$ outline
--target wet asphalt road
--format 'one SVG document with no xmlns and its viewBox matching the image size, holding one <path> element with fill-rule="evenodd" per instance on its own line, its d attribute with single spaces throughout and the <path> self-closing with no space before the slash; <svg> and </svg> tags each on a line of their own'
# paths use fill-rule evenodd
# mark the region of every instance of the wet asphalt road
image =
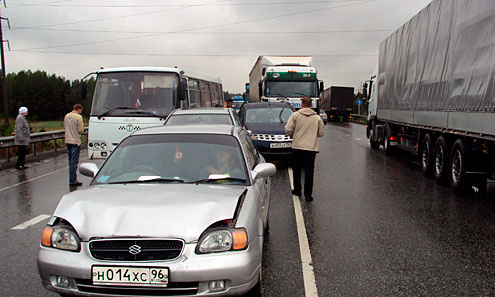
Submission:
<svg viewBox="0 0 495 297">
<path fill-rule="evenodd" d="M 316 159 L 314 202 L 308 203 L 302 199 L 301 204 L 312 258 L 318 296 L 495 296 L 495 185 L 490 183 L 487 195 L 457 195 L 447 188 L 437 185 L 433 180 L 423 178 L 418 164 L 407 155 L 386 157 L 382 150 L 370 150 L 364 131 L 364 127 L 356 124 L 330 124 L 325 127 L 326 136 L 320 141 L 320 152 Z M 31 165 L 26 171 L 6 170 L 0 172 L 0 205 L 3 215 L 0 225 L 2 232 L 0 255 L 2 262 L 0 266 L 0 296 L 57 296 L 42 288 L 37 272 L 36 258 L 41 232 L 47 219 L 24 230 L 10 230 L 15 226 L 43 214 L 51 215 L 62 195 L 69 191 L 67 161 L 64 155 L 60 156 Z M 263 282 L 266 296 L 305 296 L 295 215 L 286 165 L 282 162 L 272 180 L 272 192 L 270 214 L 270 236 L 266 239 L 263 263 Z M 86 187 L 90 178 L 79 177 Z M 84 151 L 80 161 L 87 159 Z"/>
</svg>

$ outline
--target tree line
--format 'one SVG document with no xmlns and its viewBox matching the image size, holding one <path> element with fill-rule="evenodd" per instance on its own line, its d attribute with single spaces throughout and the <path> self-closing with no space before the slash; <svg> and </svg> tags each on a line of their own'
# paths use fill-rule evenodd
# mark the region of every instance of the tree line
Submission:
<svg viewBox="0 0 495 297">
<path fill-rule="evenodd" d="M 69 81 L 64 78 L 54 74 L 50 75 L 43 71 L 38 70 L 34 72 L 28 70 L 8 74 L 6 78 L 8 105 L 8 113 L 11 118 L 17 117 L 19 107 L 24 106 L 28 107 L 30 119 L 36 121 L 62 120 L 66 113 L 71 111 L 74 104 L 79 103 L 83 105 L 84 109 L 83 115 L 88 116 L 90 111 L 92 96 L 95 84 L 95 78 L 86 79 L 87 87 L 87 93 L 85 98 L 81 98 L 82 90 L 82 80 L 77 80 Z M 3 104 L 1 104 L 0 109 L 3 119 L 4 117 Z"/>
</svg>

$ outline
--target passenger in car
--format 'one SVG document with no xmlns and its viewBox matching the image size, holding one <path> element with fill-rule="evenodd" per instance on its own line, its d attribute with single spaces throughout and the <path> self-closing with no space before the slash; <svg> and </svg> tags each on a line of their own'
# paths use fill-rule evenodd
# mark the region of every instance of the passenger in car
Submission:
<svg viewBox="0 0 495 297">
<path fill-rule="evenodd" d="M 231 177 L 237 177 L 243 175 L 237 165 L 235 167 L 235 163 L 232 157 L 232 152 L 225 150 L 218 150 L 215 154 L 214 160 L 214 164 L 206 165 L 203 170 L 209 174 L 214 174 L 227 175 Z"/>
</svg>

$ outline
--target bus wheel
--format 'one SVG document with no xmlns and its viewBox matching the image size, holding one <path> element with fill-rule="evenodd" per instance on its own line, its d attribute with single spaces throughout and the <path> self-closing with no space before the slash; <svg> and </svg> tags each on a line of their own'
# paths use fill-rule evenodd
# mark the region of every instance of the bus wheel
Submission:
<svg viewBox="0 0 495 297">
<path fill-rule="evenodd" d="M 464 145 L 462 139 L 457 139 L 452 148 L 451 154 L 450 171 L 450 184 L 453 189 L 457 191 L 462 190 L 466 188 L 466 162 Z"/>
<path fill-rule="evenodd" d="M 439 184 L 444 184 L 447 178 L 448 164 L 448 159 L 449 161 L 447 147 L 445 138 L 441 135 L 437 140 L 435 146 L 435 151 L 433 169 L 433 175 Z"/>
<path fill-rule="evenodd" d="M 432 142 L 431 137 L 429 133 L 428 133 L 424 136 L 423 141 L 421 147 L 421 161 L 422 171 L 425 176 L 429 177 L 432 175 L 434 159 L 433 158 L 434 154 L 433 153 Z"/>
</svg>

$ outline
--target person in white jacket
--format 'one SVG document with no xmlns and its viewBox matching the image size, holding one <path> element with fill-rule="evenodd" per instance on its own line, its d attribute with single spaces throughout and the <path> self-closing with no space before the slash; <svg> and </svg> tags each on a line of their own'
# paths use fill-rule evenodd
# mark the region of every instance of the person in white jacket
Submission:
<svg viewBox="0 0 495 297">
<path fill-rule="evenodd" d="M 322 119 L 315 111 L 311 109 L 313 100 L 309 97 L 304 97 L 301 102 L 301 109 L 291 115 L 285 127 L 286 133 L 292 137 L 292 163 L 294 184 L 293 195 L 301 196 L 301 169 L 304 169 L 305 174 L 304 191 L 305 201 L 313 201 L 312 190 L 313 192 L 314 165 L 316 154 L 319 150 L 318 137 L 323 137 L 324 133 L 324 125 Z"/>
</svg>

